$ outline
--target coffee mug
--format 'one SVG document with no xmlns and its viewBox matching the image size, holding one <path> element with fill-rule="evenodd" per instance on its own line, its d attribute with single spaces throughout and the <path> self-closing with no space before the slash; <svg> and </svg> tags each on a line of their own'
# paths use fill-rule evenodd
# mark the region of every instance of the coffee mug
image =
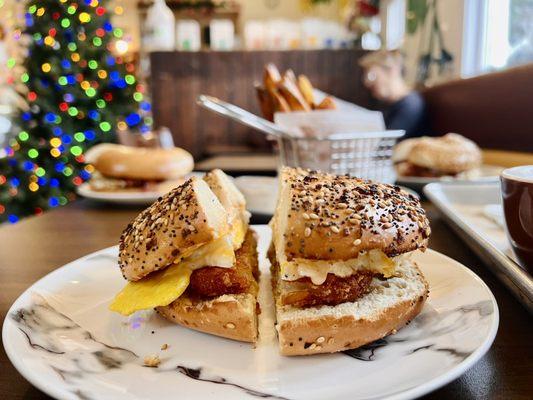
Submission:
<svg viewBox="0 0 533 400">
<path fill-rule="evenodd" d="M 504 212 L 507 234 L 511 243 L 513 251 L 517 258 L 521 266 L 531 273 L 533 273 L 533 165 L 515 167 L 504 170 L 501 175 L 501 188 Z"/>
</svg>

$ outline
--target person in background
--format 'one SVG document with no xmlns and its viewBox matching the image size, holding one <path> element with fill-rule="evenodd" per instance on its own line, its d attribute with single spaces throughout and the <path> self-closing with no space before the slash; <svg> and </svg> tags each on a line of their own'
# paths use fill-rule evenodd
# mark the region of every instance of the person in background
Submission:
<svg viewBox="0 0 533 400">
<path fill-rule="evenodd" d="M 406 131 L 404 138 L 416 137 L 428 135 L 426 119 L 426 108 L 424 99 L 418 92 L 411 89 L 405 81 L 404 74 L 403 56 L 396 50 L 391 51 L 381 50 L 366 55 L 359 61 L 364 73 L 364 84 L 371 92 L 372 96 L 381 102 L 385 103 L 384 118 L 387 130 L 401 129 Z"/>
</svg>

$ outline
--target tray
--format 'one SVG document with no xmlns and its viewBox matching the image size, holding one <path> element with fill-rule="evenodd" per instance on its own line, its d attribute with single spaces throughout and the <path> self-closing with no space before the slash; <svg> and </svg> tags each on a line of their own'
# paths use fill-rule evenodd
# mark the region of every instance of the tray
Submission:
<svg viewBox="0 0 533 400">
<path fill-rule="evenodd" d="M 492 270 L 499 279 L 506 285 L 529 312 L 533 314 L 533 278 L 513 260 L 514 257 L 510 249 L 510 244 L 507 239 L 503 227 L 490 218 L 486 210 L 501 203 L 499 183 L 472 183 L 468 185 L 451 183 L 431 183 L 424 187 L 424 193 L 428 198 L 442 213 L 444 218 L 457 233 L 464 239 L 467 244 Z"/>
</svg>

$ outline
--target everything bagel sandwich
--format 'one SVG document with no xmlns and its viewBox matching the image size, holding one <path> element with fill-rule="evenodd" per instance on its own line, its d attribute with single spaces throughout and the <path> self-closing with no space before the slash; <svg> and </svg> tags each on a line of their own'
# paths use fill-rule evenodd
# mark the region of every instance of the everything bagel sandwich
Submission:
<svg viewBox="0 0 533 400">
<path fill-rule="evenodd" d="M 383 337 L 405 325 L 420 312 L 428 294 L 428 286 L 418 267 L 409 257 L 410 252 L 426 248 L 430 232 L 429 223 L 418 200 L 398 187 L 342 176 L 338 176 L 301 169 L 285 168 L 281 171 L 278 203 L 271 225 L 273 235 L 270 256 L 280 350 L 283 355 L 302 355 L 334 352 L 358 347 Z"/>
<path fill-rule="evenodd" d="M 165 195 L 144 211 L 126 228 L 121 237 L 119 256 L 119 265 L 125 279 L 130 281 L 109 306 L 111 310 L 127 315 L 140 310 L 154 308 L 166 319 L 189 328 L 237 340 L 252 342 L 257 339 L 257 281 L 259 276 L 255 236 L 248 226 L 249 215 L 245 208 L 244 198 L 230 179 L 221 170 L 213 170 L 202 179 L 194 177 Z"/>
</svg>

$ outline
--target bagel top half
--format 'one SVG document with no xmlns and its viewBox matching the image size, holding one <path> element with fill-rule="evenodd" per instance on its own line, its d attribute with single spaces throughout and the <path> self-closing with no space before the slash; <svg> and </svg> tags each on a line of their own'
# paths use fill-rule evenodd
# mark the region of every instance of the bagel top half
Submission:
<svg viewBox="0 0 533 400">
<path fill-rule="evenodd" d="M 136 281 L 153 272 L 164 268 L 198 248 L 228 233 L 230 229 L 226 212 L 223 206 L 204 180 L 197 177 L 192 177 L 188 181 L 172 190 L 160 198 L 136 217 L 128 226 L 121 236 L 119 250 L 119 265 L 124 277 L 131 281 Z"/>
<path fill-rule="evenodd" d="M 273 230 L 273 240 L 277 251 L 283 251 L 283 257 L 289 261 L 293 259 L 322 260 L 347 260 L 357 258 L 360 254 L 374 249 L 379 250 L 390 258 L 413 250 L 426 248 L 430 231 L 429 222 L 419 200 L 397 186 L 372 182 L 346 176 L 336 176 L 320 172 L 301 169 L 283 168 L 281 173 L 279 198 L 275 216 L 271 223 Z"/>
</svg>

